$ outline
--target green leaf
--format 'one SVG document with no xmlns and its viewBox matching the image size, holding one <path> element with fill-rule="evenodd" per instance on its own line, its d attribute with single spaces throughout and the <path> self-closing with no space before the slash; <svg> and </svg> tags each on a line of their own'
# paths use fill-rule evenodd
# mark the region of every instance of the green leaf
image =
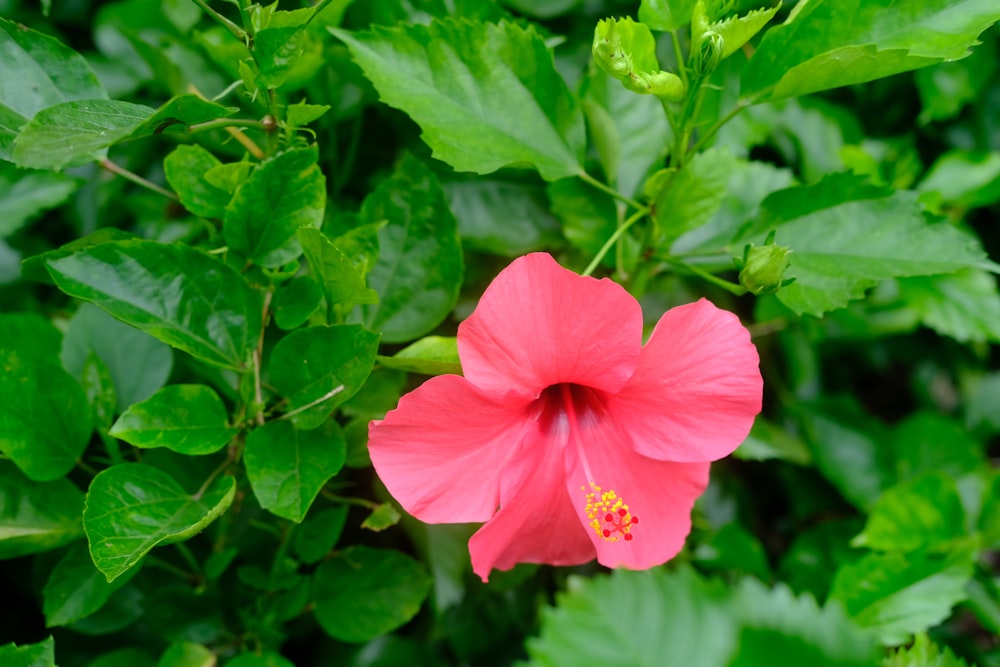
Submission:
<svg viewBox="0 0 1000 667">
<path fill-rule="evenodd" d="M 280 340 L 274 347 L 269 364 L 271 381 L 282 396 L 288 399 L 289 411 L 306 408 L 292 417 L 293 423 L 300 429 L 315 428 L 327 420 L 333 410 L 356 393 L 361 388 L 374 366 L 379 336 L 355 323 L 325 327 L 311 327 L 294 331 Z"/>
<path fill-rule="evenodd" d="M 771 580 L 771 572 L 763 546 L 759 540 L 738 522 L 734 521 L 721 526 L 717 531 L 698 543 L 694 551 L 694 561 L 709 571 L 726 571 L 750 574 L 764 581 Z"/>
<path fill-rule="evenodd" d="M 155 660 L 145 651 L 141 649 L 129 647 L 119 649 L 106 653 L 95 659 L 87 663 L 85 667 L 155 667 Z"/>
<path fill-rule="evenodd" d="M 345 525 L 348 511 L 346 505 L 322 510 L 307 518 L 295 532 L 292 547 L 295 554 L 300 561 L 306 564 L 314 564 L 319 562 L 332 550 L 339 540 Z"/>
<path fill-rule="evenodd" d="M 886 657 L 881 663 L 881 667 L 970 667 L 965 661 L 955 656 L 949 648 L 940 646 L 934 643 L 924 634 L 919 634 L 911 646 L 899 649 L 890 656 Z"/>
<path fill-rule="evenodd" d="M 83 506 L 83 495 L 72 483 L 64 478 L 49 482 L 34 482 L 29 480 L 10 462 L 0 460 L 0 561 L 58 548 L 82 536 L 83 532 L 81 521 Z"/>
<path fill-rule="evenodd" d="M 444 192 L 435 176 L 421 161 L 407 154 L 402 159 L 393 175 L 382 183 L 365 200 L 360 214 L 369 222 L 388 221 L 379 233 L 379 256 L 368 277 L 368 284 L 381 296 L 379 304 L 362 306 L 363 321 L 369 328 L 382 332 L 384 342 L 401 342 L 414 339 L 430 331 L 450 313 L 457 301 L 464 269 L 457 223 L 447 205 Z"/>
<path fill-rule="evenodd" d="M 863 523 L 858 519 L 853 517 L 848 519 L 825 520 L 797 534 L 791 545 L 782 557 L 778 569 L 778 578 L 800 593 L 809 593 L 818 599 L 826 599 L 835 573 L 843 564 L 857 560 L 863 555 L 860 551 L 849 546 L 849 542 L 861 530 Z"/>
<path fill-rule="evenodd" d="M 456 218 L 463 247 L 508 257 L 515 257 L 525 253 L 550 247 L 559 239 L 559 223 L 550 212 L 544 186 L 535 180 L 494 177 L 457 177 L 442 181 L 450 207 Z"/>
<path fill-rule="evenodd" d="M 617 213 L 615 201 L 609 194 L 578 179 L 565 179 L 549 184 L 547 191 L 551 204 L 552 212 L 560 219 L 565 237 L 575 247 L 580 249 L 587 255 L 595 255 L 616 230 L 617 224 Z"/>
<path fill-rule="evenodd" d="M 258 165 L 238 190 L 225 212 L 224 235 L 228 246 L 263 267 L 274 268 L 290 262 L 302 254 L 302 248 L 296 235 L 297 230 L 304 227 L 318 229 L 322 224 L 326 202 L 326 183 L 324 175 L 316 163 L 318 156 L 317 147 L 290 149 Z"/>
<path fill-rule="evenodd" d="M 754 101 L 797 96 L 831 88 L 865 82 L 940 62 L 962 58 L 977 41 L 979 34 L 1000 18 L 1000 9 L 993 0 L 813 0 L 796 8 L 789 21 L 768 30 L 742 75 L 741 95 Z"/>
<path fill-rule="evenodd" d="M 975 544 L 956 548 L 945 554 L 930 554 L 923 552 L 904 554 L 899 552 L 871 553 L 856 562 L 843 566 L 836 575 L 830 597 L 844 604 L 849 614 L 862 625 L 874 629 L 884 644 L 898 645 L 906 642 L 912 634 L 922 632 L 947 618 L 953 606 L 966 598 L 966 586 L 973 574 L 976 552 Z"/>
<path fill-rule="evenodd" d="M 54 642 L 51 636 L 38 643 L 18 646 L 13 643 L 0 646 L 0 663 L 7 667 L 56 667 L 54 660 Z"/>
<path fill-rule="evenodd" d="M 255 495 L 263 508 L 277 515 L 298 523 L 302 521 L 320 490 L 343 467 L 346 455 L 346 441 L 337 423 L 329 419 L 319 428 L 306 431 L 296 430 L 288 421 L 273 421 L 253 430 L 247 438 L 244 457 L 248 477 Z"/>
<path fill-rule="evenodd" d="M 0 350 L 0 452 L 10 459 L 31 479 L 37 481 L 55 480 L 67 474 L 74 466 L 86 448 L 93 428 L 89 404 L 79 384 L 58 364 L 13 350 Z"/>
<path fill-rule="evenodd" d="M 145 121 L 153 115 L 154 110 L 146 106 L 115 100 L 90 100 L 65 102 L 39 111 L 24 127 L 15 139 L 12 157 L 15 164 L 22 167 L 59 170 L 106 158 L 108 147 L 129 136 Z"/>
<path fill-rule="evenodd" d="M 1000 474 L 992 474 L 984 486 L 982 507 L 977 525 L 978 529 L 982 535 L 984 546 L 988 548 L 996 548 L 1000 543 Z"/>
<path fill-rule="evenodd" d="M 56 565 L 47 579 L 42 595 L 45 618 L 47 627 L 64 626 L 91 615 L 101 609 L 113 593 L 126 584 L 139 569 L 135 568 L 126 576 L 121 577 L 109 584 L 102 573 L 95 567 L 86 544 L 81 542 L 73 545 Z"/>
<path fill-rule="evenodd" d="M 0 80 L 3 84 L 0 88 L 0 159 L 10 159 L 12 141 L 23 125 L 42 109 L 67 101 L 108 97 L 106 93 L 83 57 L 54 38 L 0 17 Z"/>
<path fill-rule="evenodd" d="M 404 111 L 422 128 L 424 141 L 433 149 L 433 155 L 460 171 L 472 171 L 482 174 L 510 165 L 533 165 L 547 181 L 577 175 L 585 142 L 583 117 L 563 79 L 555 69 L 551 53 L 535 30 L 503 21 L 496 24 L 448 19 L 426 25 L 403 25 L 392 28 L 375 27 L 371 32 L 352 33 L 337 29 L 330 30 L 345 43 L 386 104 Z"/>
<path fill-rule="evenodd" d="M 759 460 L 778 459 L 801 465 L 809 465 L 812 461 L 812 456 L 808 448 L 803 441 L 771 421 L 758 417 L 755 421 L 750 434 L 734 453 L 735 457 L 747 460 Z"/>
<path fill-rule="evenodd" d="M 109 434 L 141 448 L 166 447 L 181 454 L 200 455 L 214 453 L 226 445 L 238 431 L 228 426 L 226 408 L 214 390 L 208 386 L 187 384 L 165 386 L 143 402 L 131 405 L 111 427 Z"/>
<path fill-rule="evenodd" d="M 995 278 L 985 271 L 978 269 L 965 269 L 952 274 L 903 278 L 898 281 L 900 301 L 915 312 L 923 325 L 961 342 L 1000 342 L 1000 295 Z"/>
<path fill-rule="evenodd" d="M 722 603 L 724 592 L 720 587 L 710 585 L 686 568 L 674 573 L 656 569 L 641 572 L 617 570 L 609 575 L 585 579 L 577 576 L 570 579 L 567 592 L 557 595 L 556 607 L 543 610 L 540 637 L 529 640 L 527 646 L 531 667 L 566 667 L 588 664 L 599 664 L 608 667 L 652 667 L 662 665 L 663 657 L 669 655 L 673 663 L 687 667 L 716 667 L 726 665 L 736 646 L 738 628 L 733 618 L 726 613 Z"/>
<path fill-rule="evenodd" d="M 6 348 L 14 350 L 25 356 L 32 356 L 53 361 L 57 360 L 62 342 L 62 334 L 50 321 L 38 313 L 32 312 L 22 313 L 0 313 L 0 330 L 4 334 L 0 348 Z"/>
<path fill-rule="evenodd" d="M 868 186 L 858 177 L 836 173 L 814 185 L 791 188 L 774 193 L 764 201 L 759 218 L 732 243 L 731 248 L 742 248 L 747 241 L 761 245 L 769 232 L 776 229 L 776 243 L 792 248 L 791 265 L 785 274 L 797 280 L 778 292 L 778 300 L 798 314 L 806 313 L 818 316 L 827 311 L 845 306 L 850 300 L 863 297 L 866 290 L 886 278 L 947 273 L 983 264 L 985 257 L 976 240 L 943 221 L 929 221 L 913 193 Z"/>
<path fill-rule="evenodd" d="M 611 184 L 616 186 L 622 193 L 631 196 L 636 194 L 651 169 L 662 163 L 665 151 L 671 140 L 671 129 L 664 116 L 661 102 L 654 96 L 637 96 L 619 84 L 600 68 L 593 68 L 587 78 L 583 104 L 590 132 L 604 171 Z"/>
<path fill-rule="evenodd" d="M 315 279 L 309 276 L 299 276 L 277 289 L 272 302 L 272 310 L 275 322 L 280 329 L 289 330 L 297 328 L 308 320 L 319 308 L 323 300 L 323 291 Z"/>
<path fill-rule="evenodd" d="M 229 476 L 220 477 L 195 495 L 188 495 L 170 475 L 152 466 L 134 463 L 122 463 L 102 471 L 91 482 L 84 511 L 84 525 L 94 563 L 110 583 L 133 567 L 154 547 L 188 539 L 219 517 L 232 503 L 236 489 L 235 479 Z"/>
<path fill-rule="evenodd" d="M 375 532 L 379 532 L 395 525 L 401 520 L 401 514 L 391 501 L 376 506 L 361 524 L 361 527 Z"/>
<path fill-rule="evenodd" d="M 936 412 L 916 411 L 895 425 L 891 438 L 899 480 L 908 480 L 927 472 L 940 472 L 956 479 L 966 474 L 985 468 L 986 463 L 982 444 L 972 436 L 967 428 L 957 421 Z"/>
<path fill-rule="evenodd" d="M 652 29 L 662 31 L 675 31 L 691 21 L 695 0 L 642 0 L 638 13 L 639 20 L 646 24 Z"/>
<path fill-rule="evenodd" d="M 948 120 L 958 115 L 966 105 L 981 98 L 997 66 L 995 54 L 988 48 L 978 48 L 973 50 L 971 55 L 956 61 L 948 61 L 918 70 L 915 76 L 915 82 L 921 99 L 922 109 L 917 123 L 923 125 L 935 120 Z"/>
<path fill-rule="evenodd" d="M 366 546 L 354 546 L 341 551 L 338 555 L 322 564 L 315 572 L 313 590 L 316 620 L 327 634 L 342 641 L 356 643 L 365 642 L 396 629 L 415 616 L 431 587 L 431 579 L 421 564 L 397 551 L 370 548 Z"/>
<path fill-rule="evenodd" d="M 133 132 L 133 138 L 148 135 L 160 134 L 177 126 L 186 130 L 188 126 L 228 117 L 238 111 L 238 107 L 227 107 L 205 99 L 198 95 L 189 93 L 175 96 L 171 98 L 159 108 Z"/>
<path fill-rule="evenodd" d="M 391 357 L 379 355 L 376 360 L 384 367 L 404 371 L 429 375 L 451 374 L 462 375 L 461 363 L 458 354 L 457 342 L 456 337 L 427 336 L 411 344 Z"/>
<path fill-rule="evenodd" d="M 344 309 L 349 309 L 359 303 L 376 303 L 379 296 L 366 286 L 365 277 L 358 269 L 350 257 L 342 251 L 321 231 L 310 228 L 298 229 L 298 237 L 315 278 L 320 282 L 329 305 L 341 304 Z"/>
<path fill-rule="evenodd" d="M 708 222 L 680 237 L 671 247 L 672 252 L 686 252 L 694 249 L 716 251 L 727 244 L 747 222 L 759 215 L 760 205 L 770 193 L 792 186 L 795 180 L 791 170 L 756 161 L 737 160 L 725 189 L 726 195 L 721 205 Z"/>
<path fill-rule="evenodd" d="M 910 552 L 925 549 L 932 552 L 950 546 L 951 541 L 966 537 L 965 514 L 956 484 L 952 478 L 940 473 L 930 472 L 888 489 L 873 506 L 863 532 L 852 541 L 852 546 L 862 546 L 881 551 L 901 551 Z"/>
<path fill-rule="evenodd" d="M 164 171 L 166 179 L 178 196 L 181 202 L 187 210 L 196 215 L 207 218 L 223 219 L 225 210 L 232 197 L 230 193 L 208 182 L 205 177 L 206 172 L 223 164 L 212 153 L 197 145 L 180 145 L 164 158 Z"/>
<path fill-rule="evenodd" d="M 157 667 L 217 667 L 217 656 L 205 646 L 192 642 L 184 641 L 172 643 L 163 654 L 157 663 Z"/>
<path fill-rule="evenodd" d="M 581 0 L 502 0 L 504 4 L 522 14 L 542 19 L 549 19 L 566 13 L 581 4 Z M 473 7 L 477 4 L 486 4 L 488 3 L 473 2 Z"/>
<path fill-rule="evenodd" d="M 710 24 L 710 30 L 721 36 L 723 40 L 723 49 L 720 58 L 727 58 L 738 50 L 763 28 L 774 16 L 783 4 L 779 1 L 775 6 L 754 9 L 741 16 L 732 16 L 719 21 L 715 21 Z"/>
<path fill-rule="evenodd" d="M 83 303 L 71 319 L 62 344 L 61 360 L 67 371 L 82 379 L 89 360 L 93 355 L 105 366 L 111 378 L 117 398 L 116 408 L 120 413 L 133 404 L 147 399 L 165 384 L 173 368 L 173 354 L 170 348 L 146 333 L 115 319 L 93 304 Z"/>
<path fill-rule="evenodd" d="M 918 192 L 931 193 L 945 203 L 970 208 L 990 205 L 1000 200 L 1000 152 L 953 150 L 944 154 L 935 161 L 917 187 Z"/>
<path fill-rule="evenodd" d="M 651 214 L 658 227 L 661 246 L 665 248 L 683 234 L 707 223 L 719 208 L 726 194 L 726 186 L 736 165 L 736 160 L 726 152 L 716 149 L 711 149 L 698 154 L 678 171 L 674 169 L 664 169 L 650 178 L 645 188 L 652 198 Z"/>
<path fill-rule="evenodd" d="M 331 106 L 325 105 L 307 104 L 303 101 L 295 104 L 290 104 L 286 106 L 286 122 L 290 128 L 295 129 L 305 126 L 317 120 L 330 110 Z"/>
<path fill-rule="evenodd" d="M 295 665 L 286 659 L 277 654 L 270 652 L 259 655 L 248 653 L 243 654 L 226 663 L 224 667 L 295 667 Z"/>
<path fill-rule="evenodd" d="M 738 650 L 729 667 L 757 667 L 763 665 L 797 665 L 815 667 L 871 667 L 879 653 L 874 634 L 862 629 L 850 620 L 839 605 L 818 606 L 811 596 L 795 597 L 788 588 L 780 584 L 771 589 L 752 579 L 743 579 L 737 589 L 734 602 L 735 611 L 744 626 L 740 634 Z"/>
<path fill-rule="evenodd" d="M 30 220 L 45 210 L 61 205 L 78 189 L 80 181 L 62 174 L 20 169 L 10 163 L 0 161 L 0 201 L 4 201 L 4 215 L 0 220 L 0 238 L 8 237 L 20 229 Z"/>
<path fill-rule="evenodd" d="M 24 279 L 41 282 L 48 284 L 54 284 L 46 267 L 46 262 L 51 259 L 55 259 L 65 257 L 79 250 L 111 241 L 133 239 L 137 237 L 114 227 L 103 227 L 91 233 L 68 243 L 56 249 L 34 255 L 23 260 L 21 268 L 21 275 Z"/>
<path fill-rule="evenodd" d="M 105 243 L 79 250 L 70 255 L 47 261 L 47 267 L 59 288 L 77 298 L 92 301 L 118 319 L 208 363 L 237 370 L 244 369 L 256 344 L 261 328 L 261 300 L 237 272 L 226 264 L 186 246 L 164 244 L 148 241 L 132 240 Z"/>
<path fill-rule="evenodd" d="M 865 413 L 854 400 L 839 399 L 803 406 L 801 417 L 805 433 L 817 466 L 823 474 L 852 504 L 861 509 L 870 508 L 885 489 L 892 485 L 893 470 L 887 430 L 883 424 Z"/>
<path fill-rule="evenodd" d="M 303 26 L 270 27 L 260 30 L 254 37 L 254 57 L 260 68 L 260 82 L 268 88 L 277 88 L 284 84 L 292 72 L 297 60 L 302 56 L 309 35 L 302 30 Z M 308 10 L 299 10 L 293 13 L 312 12 Z M 289 15 L 294 12 L 282 12 Z"/>
</svg>

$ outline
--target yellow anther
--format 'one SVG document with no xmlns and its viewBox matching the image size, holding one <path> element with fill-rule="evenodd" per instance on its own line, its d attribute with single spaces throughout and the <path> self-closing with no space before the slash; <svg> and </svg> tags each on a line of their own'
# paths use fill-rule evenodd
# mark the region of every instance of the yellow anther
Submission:
<svg viewBox="0 0 1000 667">
<path fill-rule="evenodd" d="M 614 490 L 602 491 L 602 487 L 590 482 L 590 492 L 585 495 L 586 502 L 585 510 L 597 535 L 607 542 L 617 542 L 620 538 L 629 541 L 633 539 L 632 529 L 638 522 L 638 517 L 632 515 L 627 504 L 617 494 Z"/>
</svg>

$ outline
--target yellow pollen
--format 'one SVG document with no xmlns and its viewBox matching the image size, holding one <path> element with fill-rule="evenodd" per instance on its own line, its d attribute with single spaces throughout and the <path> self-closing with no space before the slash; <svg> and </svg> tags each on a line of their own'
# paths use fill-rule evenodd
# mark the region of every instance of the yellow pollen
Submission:
<svg viewBox="0 0 1000 667">
<path fill-rule="evenodd" d="M 633 540 L 632 528 L 638 524 L 638 517 L 632 515 L 628 504 L 611 489 L 603 491 L 601 487 L 590 481 L 589 486 L 590 490 L 585 497 L 586 501 L 585 510 L 597 535 L 602 539 L 609 542 L 616 542 L 620 540 L 629 541 Z M 581 487 L 585 492 L 587 487 Z"/>
</svg>

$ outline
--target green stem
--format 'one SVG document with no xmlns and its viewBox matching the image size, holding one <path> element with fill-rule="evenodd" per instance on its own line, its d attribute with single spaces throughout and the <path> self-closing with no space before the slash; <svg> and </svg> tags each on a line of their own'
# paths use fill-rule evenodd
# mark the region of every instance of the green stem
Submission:
<svg viewBox="0 0 1000 667">
<path fill-rule="evenodd" d="M 670 31 L 672 46 L 674 53 L 676 64 L 678 74 L 686 88 L 688 84 L 688 79 L 683 56 L 681 49 L 677 30 Z"/>
<path fill-rule="evenodd" d="M 697 276 L 737 296 L 742 296 L 748 292 L 743 286 L 726 280 L 705 271 L 694 265 L 688 264 L 677 260 L 667 259 L 667 263 Z"/>
<path fill-rule="evenodd" d="M 245 31 L 234 23 L 210 7 L 205 0 L 194 0 L 201 8 L 224 27 L 232 33 L 236 38 L 245 43 L 247 36 Z"/>
<path fill-rule="evenodd" d="M 268 311 L 272 296 L 272 291 L 266 291 L 264 297 L 264 301 L 262 311 L 262 320 L 263 324 L 257 346 L 253 352 L 254 394 L 255 405 L 253 407 L 253 412 L 258 426 L 262 426 L 265 422 L 263 411 L 264 405 L 261 384 L 261 373 L 262 353 L 264 342 L 264 337 L 268 322 Z"/>
<path fill-rule="evenodd" d="M 599 265 L 601 261 L 610 249 L 625 232 L 636 222 L 646 216 L 649 212 L 649 208 L 643 207 L 620 225 L 604 244 L 587 267 L 582 273 L 583 276 L 589 276 Z"/>
<path fill-rule="evenodd" d="M 340 385 L 322 396 L 281 416 L 279 419 L 287 419 L 313 407 L 325 401 L 344 390 L 344 385 Z"/>
<path fill-rule="evenodd" d="M 576 175 L 582 180 L 594 187 L 606 193 L 615 199 L 623 202 L 633 208 L 638 209 L 643 209 L 647 208 L 640 203 L 620 193 L 616 190 L 593 177 L 586 172 L 582 170 Z"/>
<path fill-rule="evenodd" d="M 148 566 L 162 569 L 186 580 L 193 582 L 198 581 L 198 576 L 192 573 L 186 571 L 178 567 L 167 561 L 155 556 L 147 556 L 145 562 Z"/>
<path fill-rule="evenodd" d="M 98 164 L 106 170 L 165 197 L 174 201 L 179 201 L 176 194 L 160 186 L 155 184 L 104 157 Z"/>
<path fill-rule="evenodd" d="M 692 152 L 696 152 L 702 148 L 706 142 L 710 140 L 723 126 L 731 120 L 741 111 L 747 107 L 739 102 L 732 110 L 723 117 L 716 121 L 706 132 L 702 134 L 692 148 Z"/>
<path fill-rule="evenodd" d="M 261 121 L 253 119 L 240 119 L 220 118 L 191 125 L 187 127 L 187 132 L 191 134 L 216 129 L 231 127 L 253 127 L 262 129 L 263 125 Z"/>
<path fill-rule="evenodd" d="M 322 494 L 326 499 L 344 504 L 357 506 L 372 510 L 379 508 L 379 503 L 363 498 L 345 497 L 328 491 L 324 489 Z"/>
<path fill-rule="evenodd" d="M 199 489 L 192 497 L 195 501 L 200 500 L 211 484 L 231 463 L 230 459 L 228 457 L 223 463 L 212 472 Z"/>
<path fill-rule="evenodd" d="M 201 566 L 187 545 L 182 542 L 178 542 L 174 544 L 185 562 L 191 569 L 195 573 L 199 573 L 201 570 Z"/>
</svg>

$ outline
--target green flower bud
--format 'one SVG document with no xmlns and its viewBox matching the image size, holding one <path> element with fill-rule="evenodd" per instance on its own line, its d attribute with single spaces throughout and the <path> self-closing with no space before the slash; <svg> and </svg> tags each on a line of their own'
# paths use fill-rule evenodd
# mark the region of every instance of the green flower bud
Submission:
<svg viewBox="0 0 1000 667">
<path fill-rule="evenodd" d="M 749 243 L 745 246 L 743 258 L 734 258 L 734 263 L 739 270 L 739 281 L 742 286 L 755 295 L 772 294 L 794 281 L 794 278 L 784 280 L 783 275 L 791 262 L 789 256 L 792 252 L 790 248 L 773 244 L 774 232 L 772 231 L 767 238 L 764 245 L 759 246 Z"/>
<path fill-rule="evenodd" d="M 655 41 L 647 25 L 633 21 L 629 18 L 600 20 L 596 28 L 592 48 L 593 57 L 600 68 L 618 80 L 629 90 L 643 94 L 653 94 L 669 102 L 678 102 L 684 98 L 685 91 L 683 82 L 678 76 L 660 69 L 655 53 L 656 49 Z"/>
<path fill-rule="evenodd" d="M 725 47 L 724 38 L 718 32 L 708 31 L 702 35 L 698 48 L 691 53 L 691 68 L 698 77 L 708 77 L 714 72 L 723 58 Z"/>
</svg>

